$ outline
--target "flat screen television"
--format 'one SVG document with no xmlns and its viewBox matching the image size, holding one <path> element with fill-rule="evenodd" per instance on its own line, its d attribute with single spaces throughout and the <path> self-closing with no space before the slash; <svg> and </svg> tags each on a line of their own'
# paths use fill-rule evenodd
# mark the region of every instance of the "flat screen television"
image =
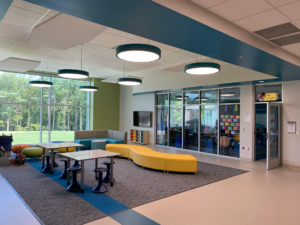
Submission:
<svg viewBox="0 0 300 225">
<path fill-rule="evenodd" d="M 152 116 L 150 111 L 134 111 L 133 114 L 133 126 L 144 127 L 151 127 L 152 125 Z"/>
</svg>

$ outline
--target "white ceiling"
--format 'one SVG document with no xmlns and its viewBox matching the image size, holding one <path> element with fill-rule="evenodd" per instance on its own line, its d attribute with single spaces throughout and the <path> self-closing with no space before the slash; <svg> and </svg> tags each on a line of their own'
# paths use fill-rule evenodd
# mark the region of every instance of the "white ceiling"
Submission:
<svg viewBox="0 0 300 225">
<path fill-rule="evenodd" d="M 237 25 L 251 32 L 259 31 L 260 30 L 290 22 L 300 29 L 300 0 L 189 0 L 192 2 L 212 12 Z M 300 43 L 299 43 L 289 45 L 281 47 L 297 56 L 300 56 Z"/>
<path fill-rule="evenodd" d="M 222 66 L 228 64 L 203 56 L 199 55 L 183 50 L 134 35 L 110 28 L 108 28 L 95 38 L 87 43 L 83 43 L 83 69 L 89 71 L 91 77 L 104 78 L 110 78 L 123 76 L 124 70 L 124 61 L 118 59 L 115 55 L 115 47 L 122 44 L 133 43 L 148 43 L 159 47 L 162 51 L 162 58 L 158 61 L 147 63 L 132 63 L 126 62 L 126 75 L 130 75 L 144 77 L 148 76 L 144 83 L 152 77 L 158 77 L 173 74 L 178 78 L 179 75 L 188 80 L 190 75 L 183 73 L 178 73 L 178 68 L 182 68 L 185 64 L 196 61 L 196 56 L 198 61 L 208 61 L 220 63 Z M 57 72 L 58 69 L 80 69 L 80 45 L 66 50 L 59 50 L 51 48 L 37 46 L 28 43 L 31 33 L 33 27 L 46 21 L 59 13 L 54 11 L 19 0 L 14 0 L 11 6 L 0 24 L 0 61 L 9 57 L 23 58 L 29 60 L 36 60 L 42 63 L 35 69 L 42 71 Z M 225 77 L 224 82 L 236 82 L 248 80 L 263 79 L 271 79 L 271 76 L 261 74 L 253 71 L 253 76 L 241 76 L 242 71 L 249 75 L 249 71 L 243 68 L 231 65 L 229 68 L 238 68 L 239 73 L 234 73 L 230 74 L 230 79 L 226 81 L 226 73 L 221 73 Z M 213 80 L 202 77 L 193 78 L 193 80 L 197 79 L 197 83 L 201 83 L 201 85 L 212 84 Z M 215 4 L 223 2 L 219 0 L 211 0 L 207 1 L 198 1 L 199 5 L 201 3 L 217 7 Z M 220 83 L 220 79 L 215 79 L 214 83 Z M 239 18 L 236 14 L 232 17 Z M 251 12 L 256 11 L 254 7 Z M 228 74 L 231 70 L 226 70 Z M 153 85 L 156 85 L 154 81 Z"/>
</svg>

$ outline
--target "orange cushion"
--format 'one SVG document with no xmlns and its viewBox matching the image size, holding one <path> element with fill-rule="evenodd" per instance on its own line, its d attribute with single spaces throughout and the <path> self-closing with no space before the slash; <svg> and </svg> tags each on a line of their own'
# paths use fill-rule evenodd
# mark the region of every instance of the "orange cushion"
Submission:
<svg viewBox="0 0 300 225">
<path fill-rule="evenodd" d="M 16 144 L 18 145 L 13 145 L 12 148 L 12 152 L 14 153 L 18 153 L 19 150 L 20 154 L 24 148 L 27 148 L 32 146 L 28 144 Z"/>
</svg>

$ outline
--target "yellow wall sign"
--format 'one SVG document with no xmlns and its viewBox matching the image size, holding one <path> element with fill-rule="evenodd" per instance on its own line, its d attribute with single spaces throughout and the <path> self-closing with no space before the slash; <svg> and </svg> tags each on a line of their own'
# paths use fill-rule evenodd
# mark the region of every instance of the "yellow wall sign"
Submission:
<svg viewBox="0 0 300 225">
<path fill-rule="evenodd" d="M 265 93 L 264 97 L 264 101 L 274 101 L 278 100 L 279 97 L 277 93 Z"/>
</svg>

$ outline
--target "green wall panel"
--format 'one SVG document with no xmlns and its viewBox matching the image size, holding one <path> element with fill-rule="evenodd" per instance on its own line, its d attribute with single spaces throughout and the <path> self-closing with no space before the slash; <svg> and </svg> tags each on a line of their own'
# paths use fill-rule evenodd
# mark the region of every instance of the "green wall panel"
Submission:
<svg viewBox="0 0 300 225">
<path fill-rule="evenodd" d="M 91 94 L 91 99 L 90 122 L 90 130 L 100 130 L 104 129 L 115 130 L 119 130 L 119 124 L 120 102 L 120 88 L 119 84 L 115 84 L 111 83 L 101 82 L 101 79 L 93 78 L 92 82 L 91 82 L 93 86 L 97 86 L 100 90 Z"/>
</svg>

